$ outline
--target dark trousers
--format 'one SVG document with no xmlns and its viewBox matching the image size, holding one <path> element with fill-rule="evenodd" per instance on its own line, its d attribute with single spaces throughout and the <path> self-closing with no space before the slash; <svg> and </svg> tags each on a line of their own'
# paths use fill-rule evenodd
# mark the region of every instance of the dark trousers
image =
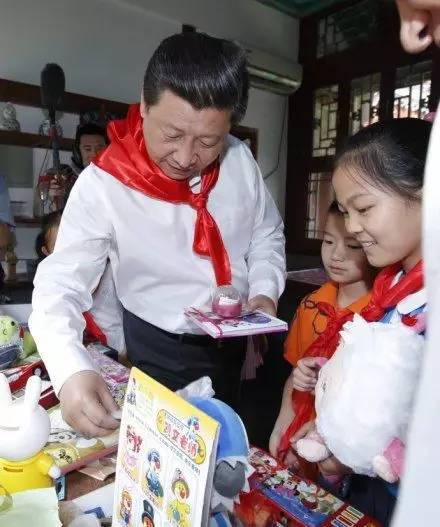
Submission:
<svg viewBox="0 0 440 527">
<path fill-rule="evenodd" d="M 379 478 L 374 478 L 358 475 L 352 475 L 350 478 L 347 500 L 355 507 L 366 514 L 378 520 L 382 527 L 388 527 L 391 522 L 394 510 L 396 499 L 389 491 L 385 482 Z"/>
<path fill-rule="evenodd" d="M 342 488 L 337 488 L 330 484 L 325 478 L 319 477 L 318 484 L 343 500 L 349 503 L 360 511 L 378 521 L 381 527 L 389 527 L 393 516 L 396 499 L 390 492 L 387 484 L 379 478 L 372 478 L 361 475 L 353 474 L 346 477 Z"/>
<path fill-rule="evenodd" d="M 128 358 L 132 364 L 172 390 L 180 389 L 189 383 L 203 376 L 210 376 L 217 398 L 230 405 L 236 410 L 239 402 L 241 370 L 246 350 L 246 338 L 242 337 L 218 340 L 206 335 L 174 334 L 161 329 L 124 310 L 124 331 Z"/>
</svg>

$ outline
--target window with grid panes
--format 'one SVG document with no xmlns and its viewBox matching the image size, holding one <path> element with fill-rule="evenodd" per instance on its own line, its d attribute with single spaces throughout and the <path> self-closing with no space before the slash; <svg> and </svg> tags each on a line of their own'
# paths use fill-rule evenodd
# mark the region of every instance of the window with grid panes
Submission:
<svg viewBox="0 0 440 527">
<path fill-rule="evenodd" d="M 322 239 L 327 213 L 331 203 L 334 199 L 334 193 L 331 181 L 331 173 L 327 172 L 321 173 L 312 173 L 309 175 L 308 194 L 308 201 L 306 227 L 306 237 L 312 239 Z"/>
<path fill-rule="evenodd" d="M 429 101 L 431 90 L 432 61 L 427 61 L 415 64 L 397 68 L 394 94 L 393 118 L 405 118 L 409 117 L 418 118 L 424 118 L 429 112 Z"/>
<path fill-rule="evenodd" d="M 350 115 L 349 132 L 352 136 L 361 129 L 379 120 L 380 86 L 380 72 L 363 77 L 354 79 L 351 82 L 350 105 Z"/>
<path fill-rule="evenodd" d="M 314 96 L 314 122 L 313 145 L 313 157 L 331 156 L 335 154 L 335 149 L 337 134 L 338 91 L 338 86 L 334 85 L 316 90 Z"/>
</svg>

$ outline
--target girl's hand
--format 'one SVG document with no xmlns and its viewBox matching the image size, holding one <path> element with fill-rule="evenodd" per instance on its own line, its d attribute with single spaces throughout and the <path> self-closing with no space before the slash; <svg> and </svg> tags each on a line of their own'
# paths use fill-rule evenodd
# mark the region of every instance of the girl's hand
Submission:
<svg viewBox="0 0 440 527">
<path fill-rule="evenodd" d="M 298 456 L 293 450 L 291 447 L 287 452 L 284 458 L 283 462 L 285 466 L 291 470 L 291 471 L 296 472 L 300 469 L 300 466 Z"/>
<path fill-rule="evenodd" d="M 294 471 L 299 471 L 300 467 L 298 455 L 296 453 L 296 442 L 305 437 L 315 426 L 315 421 L 313 420 L 304 424 L 292 437 L 290 441 L 291 447 L 284 458 L 283 463 L 290 469 Z"/>
<path fill-rule="evenodd" d="M 269 444 L 269 451 L 274 458 L 278 458 L 278 451 L 281 440 L 283 436 L 287 429 L 293 421 L 294 415 L 292 411 L 281 411 L 278 417 L 273 430 L 270 437 Z M 291 404 L 289 400 L 289 404 L 291 408 Z"/>
<path fill-rule="evenodd" d="M 283 394 L 280 411 L 274 426 L 269 442 L 269 451 L 274 458 L 278 458 L 278 451 L 281 440 L 285 432 L 292 422 L 294 418 L 294 415 L 292 403 L 292 397 L 293 387 L 292 380 L 293 370 L 285 382 L 283 390 Z"/>
<path fill-rule="evenodd" d="M 344 465 L 334 456 L 330 456 L 330 457 L 318 463 L 319 470 L 324 477 L 337 476 L 341 476 L 352 473 L 352 470 L 350 468 Z"/>
<path fill-rule="evenodd" d="M 296 367 L 293 372 L 293 388 L 299 391 L 308 392 L 313 391 L 317 382 L 318 370 L 322 364 L 322 359 L 315 357 L 306 357 L 299 360 Z"/>
<path fill-rule="evenodd" d="M 285 431 L 290 423 L 281 423 L 278 419 L 271 434 L 269 441 L 269 451 L 271 455 L 275 458 L 277 458 L 278 450 L 281 439 Z"/>
</svg>

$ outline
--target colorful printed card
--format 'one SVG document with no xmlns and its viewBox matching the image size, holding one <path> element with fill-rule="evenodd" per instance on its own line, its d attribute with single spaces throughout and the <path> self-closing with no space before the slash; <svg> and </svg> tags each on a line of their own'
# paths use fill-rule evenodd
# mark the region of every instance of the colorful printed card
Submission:
<svg viewBox="0 0 440 527">
<path fill-rule="evenodd" d="M 115 486 L 115 498 L 112 527 L 135 527 L 142 525 L 161 527 L 196 527 L 207 524 L 208 519 L 219 427 L 217 422 L 139 370 L 133 367 L 122 412 Z"/>
<path fill-rule="evenodd" d="M 48 410 L 51 423 L 51 430 L 48 441 L 43 450 L 51 456 L 56 464 L 60 467 L 63 474 L 76 470 L 94 461 L 110 454 L 114 454 L 117 449 L 118 444 L 119 430 L 101 438 L 87 438 L 76 432 L 65 422 L 62 416 L 60 406 L 58 405 Z"/>
<path fill-rule="evenodd" d="M 193 307 L 185 310 L 185 315 L 200 328 L 214 338 L 222 338 L 260 334 L 287 331 L 288 327 L 287 323 L 277 318 L 260 311 L 248 312 L 243 313 L 241 316 L 233 318 L 224 318 L 208 310 L 202 309 L 198 309 Z"/>
</svg>

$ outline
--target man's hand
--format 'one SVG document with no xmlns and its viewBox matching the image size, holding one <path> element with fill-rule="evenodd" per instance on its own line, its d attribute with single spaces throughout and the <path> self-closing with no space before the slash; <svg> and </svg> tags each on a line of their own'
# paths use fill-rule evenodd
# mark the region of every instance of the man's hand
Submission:
<svg viewBox="0 0 440 527">
<path fill-rule="evenodd" d="M 73 428 L 89 437 L 98 437 L 107 435 L 114 431 L 119 425 L 119 421 L 112 417 L 112 413 L 119 410 L 108 389 L 104 381 L 100 375 L 92 371 L 81 371 L 69 377 L 62 387 L 59 396 L 63 418 Z"/>
<path fill-rule="evenodd" d="M 252 311 L 259 310 L 273 316 L 276 316 L 277 307 L 275 302 L 270 298 L 264 295 L 257 295 L 248 301 L 247 308 Z"/>
</svg>

